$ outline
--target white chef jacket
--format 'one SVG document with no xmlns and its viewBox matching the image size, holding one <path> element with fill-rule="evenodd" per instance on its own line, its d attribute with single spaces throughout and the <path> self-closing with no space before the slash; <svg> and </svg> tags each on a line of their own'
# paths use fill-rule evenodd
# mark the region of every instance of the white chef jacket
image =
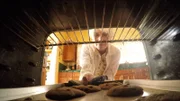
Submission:
<svg viewBox="0 0 180 101">
<path fill-rule="evenodd" d="M 100 60 L 101 62 L 101 57 L 100 53 L 96 52 L 95 53 L 96 49 L 94 44 L 85 44 L 83 45 L 82 46 L 82 47 L 80 55 L 80 66 L 81 68 L 79 80 L 83 80 L 82 79 L 85 74 L 90 74 L 94 75 L 96 68 L 100 67 L 99 66 Z M 106 62 L 107 64 L 105 69 L 103 75 L 107 75 L 108 76 L 108 80 L 114 80 L 114 77 L 118 69 L 119 65 L 120 56 L 120 52 L 119 49 L 112 45 L 108 43 L 108 52 L 106 56 Z"/>
</svg>

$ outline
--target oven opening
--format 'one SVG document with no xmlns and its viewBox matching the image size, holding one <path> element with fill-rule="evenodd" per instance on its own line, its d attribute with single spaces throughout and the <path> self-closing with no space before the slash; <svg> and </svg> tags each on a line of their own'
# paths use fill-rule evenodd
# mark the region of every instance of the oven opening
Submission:
<svg viewBox="0 0 180 101">
<path fill-rule="evenodd" d="M 78 89 L 85 90 L 78 96 L 84 96 L 77 99 L 78 100 L 98 101 L 135 100 L 135 99 L 153 101 L 148 99 L 152 97 L 159 98 L 165 100 L 174 100 L 179 101 L 180 83 L 180 61 L 180 29 L 180 13 L 178 0 L 3 0 L 0 4 L 0 9 L 1 13 L 0 20 L 0 101 L 9 100 L 49 100 L 46 95 L 51 90 L 50 95 L 57 91 L 56 87 L 62 91 L 72 93 L 68 87 Z M 131 90 L 126 93 L 112 93 L 121 91 L 127 87 Z M 127 95 L 135 91 L 139 91 L 132 95 L 142 94 L 135 97 L 130 97 Z M 123 89 L 112 89 L 108 92 L 112 86 L 118 86 Z M 89 94 L 95 86 L 97 92 Z M 74 97 L 74 92 L 72 95 L 67 98 Z M 110 97 L 118 95 L 118 98 Z M 56 99 L 60 101 L 65 99 Z M 125 98 L 121 96 L 126 96 Z"/>
<path fill-rule="evenodd" d="M 83 52 L 82 46 L 92 45 L 98 44 L 98 40 L 93 40 L 93 33 L 87 30 L 78 30 L 80 31 L 57 32 L 51 33 L 48 37 L 46 41 L 45 53 L 44 58 L 42 81 L 42 85 L 45 85 L 61 83 L 68 83 L 68 81 L 73 80 L 80 80 L 80 72 L 82 67 L 80 66 L 81 62 L 84 62 L 81 60 L 82 50 Z M 134 28 L 111 28 L 112 33 L 111 34 L 111 38 L 107 43 L 112 45 L 118 49 L 119 50 L 117 54 L 120 54 L 120 59 L 116 62 L 118 62 L 118 65 L 117 70 L 114 77 L 113 76 L 114 80 L 136 79 L 150 79 L 150 73 L 148 64 L 146 56 L 145 49 L 143 45 L 143 41 L 137 39 L 141 39 L 141 37 L 139 31 Z M 111 61 L 113 60 L 108 60 Z"/>
</svg>

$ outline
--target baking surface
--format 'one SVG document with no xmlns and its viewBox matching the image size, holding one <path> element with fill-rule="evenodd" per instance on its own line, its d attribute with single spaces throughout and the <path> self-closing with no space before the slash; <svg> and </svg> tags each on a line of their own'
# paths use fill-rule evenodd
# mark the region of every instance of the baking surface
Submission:
<svg viewBox="0 0 180 101">
<path fill-rule="evenodd" d="M 90 93 L 83 97 L 77 98 L 70 100 L 66 100 L 69 101 L 133 101 L 139 97 L 141 97 L 139 96 L 133 97 L 110 97 L 106 95 L 107 91 L 108 90 L 104 90 L 94 93 Z M 168 91 L 163 90 L 159 90 L 147 88 L 143 88 L 144 90 L 144 94 L 140 96 L 143 96 L 148 96 L 150 94 L 159 93 L 166 92 Z M 49 100 L 45 97 L 45 93 L 37 95 L 35 95 L 30 97 L 34 100 L 40 100 L 55 101 L 53 100 Z M 23 99 L 13 100 L 14 101 L 23 100 L 26 98 L 21 98 Z"/>
</svg>

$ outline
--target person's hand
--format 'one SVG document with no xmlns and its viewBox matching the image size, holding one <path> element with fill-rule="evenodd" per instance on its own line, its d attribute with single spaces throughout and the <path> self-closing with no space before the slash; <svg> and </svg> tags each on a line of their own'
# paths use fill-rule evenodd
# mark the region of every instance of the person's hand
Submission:
<svg viewBox="0 0 180 101">
<path fill-rule="evenodd" d="M 88 85 L 89 82 L 93 79 L 93 75 L 91 74 L 87 74 L 83 76 L 85 77 L 82 78 L 82 82 L 84 85 Z"/>
<path fill-rule="evenodd" d="M 91 74 L 87 74 L 83 77 L 86 77 L 87 81 L 90 81 L 95 77 Z"/>
</svg>

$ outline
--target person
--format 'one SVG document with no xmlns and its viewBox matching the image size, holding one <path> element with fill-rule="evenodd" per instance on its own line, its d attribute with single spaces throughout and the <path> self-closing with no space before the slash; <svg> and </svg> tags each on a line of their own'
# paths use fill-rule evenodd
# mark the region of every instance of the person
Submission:
<svg viewBox="0 0 180 101">
<path fill-rule="evenodd" d="M 83 44 L 81 49 L 81 53 L 79 61 L 80 63 L 80 67 L 81 67 L 79 80 L 83 81 L 85 80 L 90 81 L 94 78 L 99 76 L 103 76 L 103 75 L 108 77 L 108 80 L 114 80 L 114 77 L 117 71 L 119 66 L 120 56 L 120 50 L 106 41 L 110 40 L 112 38 L 114 33 L 113 32 L 111 27 L 111 29 L 107 28 L 102 28 L 104 29 L 90 29 L 89 32 L 90 37 L 92 40 L 93 41 L 98 41 L 101 43 L 87 44 Z"/>
</svg>

